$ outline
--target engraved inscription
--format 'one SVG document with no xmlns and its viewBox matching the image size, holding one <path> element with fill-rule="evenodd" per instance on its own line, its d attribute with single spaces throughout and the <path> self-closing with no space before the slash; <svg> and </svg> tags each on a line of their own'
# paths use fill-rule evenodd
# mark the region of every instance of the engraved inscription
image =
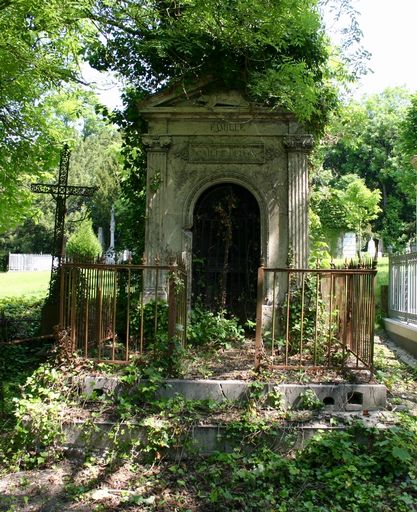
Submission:
<svg viewBox="0 0 417 512">
<path fill-rule="evenodd" d="M 241 124 L 236 122 L 232 123 L 223 121 L 214 121 L 216 122 L 212 122 L 210 128 L 211 132 L 217 133 L 224 132 L 240 132 L 246 125 Z"/>
<path fill-rule="evenodd" d="M 237 163 L 264 163 L 265 159 L 264 144 L 233 145 L 211 144 L 213 145 L 189 145 L 189 162 L 201 162 L 224 163 L 228 162 Z"/>
</svg>

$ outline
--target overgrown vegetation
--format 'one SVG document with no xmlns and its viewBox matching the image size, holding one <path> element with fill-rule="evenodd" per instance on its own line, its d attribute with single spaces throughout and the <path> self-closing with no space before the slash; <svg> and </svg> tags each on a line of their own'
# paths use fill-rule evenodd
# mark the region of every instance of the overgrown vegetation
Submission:
<svg viewBox="0 0 417 512">
<path fill-rule="evenodd" d="M 92 421 L 111 416 L 115 426 L 109 434 L 107 448 L 101 456 L 85 452 L 83 463 L 62 492 L 63 507 L 76 500 L 90 505 L 93 510 L 117 510 L 140 505 L 143 510 L 247 511 L 346 512 L 408 512 L 417 506 L 416 443 L 417 427 L 415 418 L 404 414 L 399 417 L 398 424 L 386 430 L 366 429 L 359 423 L 344 431 L 320 433 L 301 451 L 291 449 L 291 442 L 280 454 L 271 448 L 277 439 L 279 423 L 266 421 L 260 410 L 272 408 L 283 420 L 287 415 L 282 407 L 282 396 L 275 391 L 264 396 L 262 383 L 253 383 L 247 404 L 238 406 L 236 419 L 232 419 L 227 426 L 228 438 L 236 448 L 230 453 L 219 452 L 207 458 L 165 460 L 166 450 L 194 450 L 187 440 L 190 428 L 211 415 L 231 414 L 236 406 L 226 402 L 221 404 L 210 401 L 186 401 L 180 397 L 164 399 L 155 397 L 155 391 L 161 383 L 161 374 L 155 369 L 143 369 L 131 364 L 123 370 L 119 379 L 128 388 L 115 394 L 94 392 L 81 395 L 77 379 L 94 370 L 91 366 L 80 366 L 79 361 L 57 367 L 56 362 L 41 365 L 28 379 L 14 405 L 14 423 L 9 419 L 9 431 L 0 436 L 0 460 L 4 470 L 47 467 L 64 455 L 59 448 L 62 434 L 62 425 L 83 406 L 91 414 L 83 429 L 85 445 L 96 430 Z M 120 471 L 123 466 L 131 475 L 118 499 L 119 505 L 97 505 L 90 493 L 100 485 L 100 480 Z M 312 393 L 305 393 L 300 399 L 299 408 L 314 410 L 318 406 Z M 106 372 L 111 368 L 100 364 L 94 371 Z M 146 442 L 138 430 L 146 430 Z M 0 499 L 0 505 L 5 504 L 6 496 Z M 139 378 L 147 379 L 138 387 Z"/>
</svg>

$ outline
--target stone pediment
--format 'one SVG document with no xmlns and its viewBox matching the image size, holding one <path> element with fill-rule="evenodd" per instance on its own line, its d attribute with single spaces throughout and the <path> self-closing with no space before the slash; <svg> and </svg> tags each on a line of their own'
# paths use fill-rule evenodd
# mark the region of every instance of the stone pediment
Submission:
<svg viewBox="0 0 417 512">
<path fill-rule="evenodd" d="M 247 110 L 251 107 L 255 106 L 248 101 L 240 91 L 236 90 L 216 89 L 214 83 L 212 82 L 186 90 L 178 86 L 165 89 L 138 103 L 138 108 L 141 113 L 161 112 L 173 110 L 176 111 L 192 110 L 196 111 L 207 110 Z"/>
</svg>

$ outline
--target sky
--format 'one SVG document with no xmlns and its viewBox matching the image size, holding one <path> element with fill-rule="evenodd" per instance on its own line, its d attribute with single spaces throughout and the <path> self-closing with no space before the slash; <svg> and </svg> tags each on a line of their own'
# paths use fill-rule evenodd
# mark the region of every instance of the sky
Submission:
<svg viewBox="0 0 417 512">
<path fill-rule="evenodd" d="M 378 93 L 388 87 L 405 86 L 413 92 L 417 90 L 417 0 L 356 0 L 353 5 L 360 12 L 359 23 L 363 33 L 362 44 L 372 55 L 369 65 L 373 72 L 362 78 L 355 96 L 365 93 L 369 94 Z"/>
<path fill-rule="evenodd" d="M 386 87 L 405 86 L 413 92 L 417 90 L 417 0 L 352 0 L 352 4 L 360 14 L 358 18 L 363 35 L 362 44 L 372 55 L 368 65 L 373 70 L 361 79 L 354 92 L 354 96 L 357 100 L 364 94 L 372 94 L 382 92 Z M 96 72 L 90 69 L 85 71 L 85 77 L 90 81 L 96 81 L 100 83 L 97 92 L 102 102 L 110 108 L 121 107 L 120 93 L 116 81 L 110 77 L 104 79 Z"/>
</svg>

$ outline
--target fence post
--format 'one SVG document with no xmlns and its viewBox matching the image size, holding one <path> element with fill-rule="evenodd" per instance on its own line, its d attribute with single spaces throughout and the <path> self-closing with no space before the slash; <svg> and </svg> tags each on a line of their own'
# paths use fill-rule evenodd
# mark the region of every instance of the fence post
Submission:
<svg viewBox="0 0 417 512">
<path fill-rule="evenodd" d="M 256 325 L 255 348 L 255 370 L 259 369 L 261 363 L 262 353 L 262 312 L 264 289 L 264 268 L 262 262 L 261 265 L 258 269 L 257 288 L 257 295 L 256 318 Z"/>
<path fill-rule="evenodd" d="M 170 267 L 168 298 L 168 351 L 171 362 L 172 360 L 172 356 L 174 352 L 174 339 L 176 334 L 177 302 L 176 291 L 177 269 L 177 264 L 175 261 Z"/>
<path fill-rule="evenodd" d="M 68 326 L 65 325 L 64 313 L 65 307 L 64 309 L 65 291 L 65 273 L 67 270 L 65 266 L 61 265 L 59 272 L 60 276 L 59 277 L 60 281 L 59 292 L 60 297 L 59 310 L 59 329 L 64 329 Z"/>
</svg>

